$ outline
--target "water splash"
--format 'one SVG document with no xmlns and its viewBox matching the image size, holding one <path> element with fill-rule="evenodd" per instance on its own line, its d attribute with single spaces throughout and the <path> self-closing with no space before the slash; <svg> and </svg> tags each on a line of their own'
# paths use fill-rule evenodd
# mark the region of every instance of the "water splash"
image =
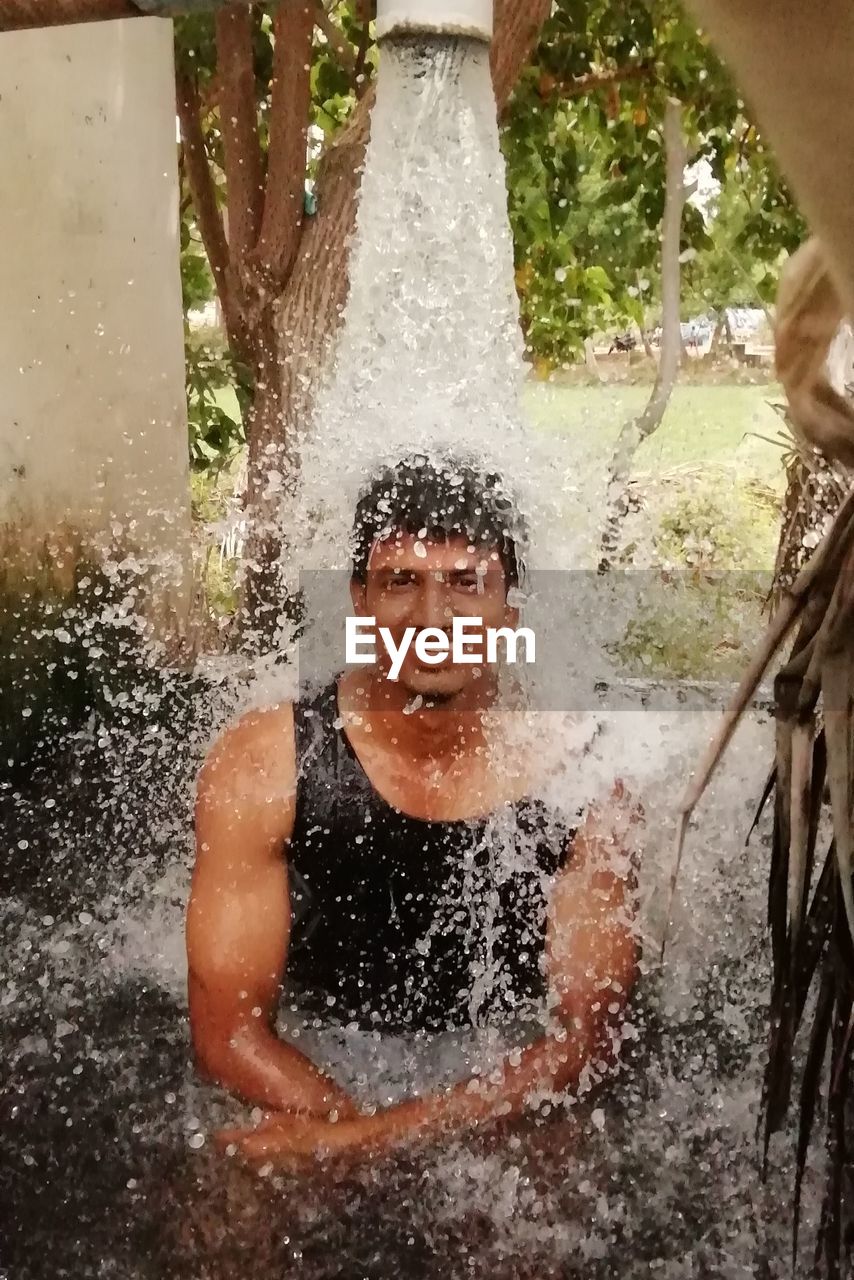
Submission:
<svg viewBox="0 0 854 1280">
<path fill-rule="evenodd" d="M 43 1275 L 104 1276 L 282 1274 L 298 1269 L 305 1276 L 570 1276 L 744 1277 L 767 1255 L 766 1275 L 787 1275 L 785 1177 L 772 1172 L 767 1204 L 758 1188 L 754 1129 L 759 1096 L 767 963 L 761 932 L 765 846 L 745 856 L 740 845 L 751 814 L 732 797 L 760 792 L 771 727 L 758 716 L 743 731 L 708 800 L 705 834 L 692 844 L 678 898 L 667 972 L 648 974 L 647 1010 L 638 1013 L 634 1059 L 607 1098 L 591 1108 L 545 1104 L 541 1115 L 496 1138 L 488 1135 L 362 1170 L 349 1178 L 255 1178 L 209 1154 L 211 1130 L 235 1116 L 236 1105 L 196 1080 L 190 1061 L 182 938 L 191 846 L 192 777 L 212 735 L 242 703 L 268 701 L 282 692 L 272 668 L 247 689 L 229 676 L 219 701 L 211 691 L 156 733 L 141 715 L 122 733 L 94 723 L 74 759 L 5 795 L 15 876 L 5 899 L 0 944 L 10 982 L 2 998 L 3 1120 L 2 1217 L 14 1230 L 0 1246 L 0 1267 L 22 1279 Z M 352 288 L 336 365 L 301 449 L 303 485 L 287 524 L 297 535 L 294 568 L 343 566 L 357 493 L 378 468 L 417 448 L 435 456 L 470 451 L 511 480 L 534 532 L 533 565 L 568 567 L 579 547 L 564 518 L 577 486 L 518 408 L 523 369 L 501 160 L 485 48 L 450 40 L 434 49 L 409 41 L 386 47 L 353 257 Z M 554 729 L 561 767 L 552 772 L 547 799 L 570 813 L 607 784 L 616 765 L 645 797 L 650 822 L 644 873 L 644 925 L 654 953 L 669 862 L 674 798 L 715 712 L 651 714 L 638 706 L 613 722 L 581 762 L 588 729 L 577 724 Z M 493 1037 L 414 1042 L 295 1023 L 290 1029 L 360 1097 L 381 1104 L 459 1076 L 502 1051 Z"/>
<path fill-rule="evenodd" d="M 345 565 L 352 516 L 360 490 L 379 470 L 417 451 L 439 460 L 471 456 L 486 470 L 497 470 L 513 488 L 522 513 L 537 510 L 537 538 L 561 526 L 557 505 L 550 521 L 547 494 L 557 490 L 553 451 L 529 428 L 520 407 L 525 371 L 502 160 L 487 47 L 481 42 L 441 37 L 427 43 L 412 37 L 384 45 L 350 267 L 351 287 L 331 376 L 319 397 L 312 425 L 300 448 L 301 491 L 296 508 L 283 514 L 299 568 L 333 568 Z"/>
</svg>

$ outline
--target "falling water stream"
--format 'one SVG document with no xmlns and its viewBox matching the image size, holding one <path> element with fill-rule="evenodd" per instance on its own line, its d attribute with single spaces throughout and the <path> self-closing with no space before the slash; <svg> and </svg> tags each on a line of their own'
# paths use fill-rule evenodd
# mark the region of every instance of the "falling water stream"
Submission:
<svg viewBox="0 0 854 1280">
<path fill-rule="evenodd" d="M 560 1099 L 510 1126 L 374 1161 L 350 1171 L 257 1175 L 212 1149 L 212 1130 L 249 1114 L 194 1076 L 189 1050 L 182 923 L 190 874 L 192 780 L 211 739 L 236 710 L 296 688 L 295 668 L 248 683 L 237 675 L 140 688 L 114 717 L 93 718 L 68 755 L 3 788 L 2 1062 L 0 1275 L 16 1280 L 38 1277 L 305 1277 L 309 1280 L 409 1277 L 737 1277 L 789 1275 L 786 1146 L 774 1147 L 767 1185 L 761 1183 L 756 1140 L 769 972 L 762 924 L 768 855 L 765 829 L 743 845 L 764 780 L 774 728 L 760 709 L 742 729 L 690 841 L 663 969 L 657 965 L 678 791 L 718 713 L 712 695 L 611 701 L 601 667 L 590 671 L 586 695 L 554 710 L 548 722 L 558 761 L 549 796 L 571 814 L 618 774 L 643 796 L 648 822 L 641 889 L 645 962 L 621 1074 L 596 1100 L 566 1106 Z M 451 38 L 426 44 L 412 38 L 385 45 L 352 263 L 351 292 L 334 368 L 300 448 L 302 484 L 282 514 L 308 603 L 307 668 L 319 681 L 335 668 L 324 576 L 345 568 L 352 508 L 367 478 L 414 449 L 438 458 L 464 453 L 502 476 L 531 528 L 530 573 L 580 574 L 588 567 L 596 522 L 567 457 L 528 428 L 519 405 L 523 368 L 503 170 L 485 45 Z M 465 1075 L 499 1048 L 489 1033 L 409 1041 L 327 1026 L 295 1016 L 283 1027 L 365 1101 L 382 1102 Z M 580 594 L 576 634 L 598 632 Z M 814 1216 L 813 1187 L 807 1179 L 806 1218 Z"/>
</svg>

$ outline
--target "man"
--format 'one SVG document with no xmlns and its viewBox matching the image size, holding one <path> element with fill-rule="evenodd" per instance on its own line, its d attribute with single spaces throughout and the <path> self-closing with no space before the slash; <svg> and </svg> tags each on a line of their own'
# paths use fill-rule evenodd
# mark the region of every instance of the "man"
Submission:
<svg viewBox="0 0 854 1280">
<path fill-rule="evenodd" d="M 250 713 L 216 745 L 200 776 L 196 824 L 198 851 L 188 918 L 189 994 L 194 1045 L 200 1069 L 225 1087 L 273 1114 L 257 1131 L 222 1135 L 253 1159 L 296 1160 L 332 1153 L 370 1152 L 521 1111 L 538 1092 L 574 1087 L 612 1062 L 622 1015 L 636 974 L 631 853 L 637 816 L 618 783 L 605 804 L 592 807 L 577 831 L 537 801 L 533 763 L 514 752 L 498 697 L 499 671 L 493 666 L 427 661 L 411 645 L 395 680 L 381 648 L 375 666 L 349 669 L 313 701 Z M 357 617 L 374 619 L 398 647 L 408 628 L 451 634 L 454 617 L 480 618 L 483 629 L 517 626 L 514 591 L 521 583 L 521 533 L 497 482 L 456 463 L 439 468 L 417 457 L 380 476 L 358 504 L 353 542 L 352 603 Z M 275 1019 L 281 992 L 288 1001 L 348 1023 L 414 1033 L 539 1015 L 538 1036 L 488 1077 L 365 1116 L 321 1066 L 276 1036 Z"/>
</svg>

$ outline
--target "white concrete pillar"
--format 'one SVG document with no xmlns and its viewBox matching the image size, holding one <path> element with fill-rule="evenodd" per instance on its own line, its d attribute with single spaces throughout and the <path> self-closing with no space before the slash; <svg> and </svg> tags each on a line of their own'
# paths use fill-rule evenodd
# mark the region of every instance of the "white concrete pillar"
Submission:
<svg viewBox="0 0 854 1280">
<path fill-rule="evenodd" d="M 156 612 L 172 626 L 189 604 L 189 486 L 179 250 L 177 154 L 171 22 L 151 18 L 0 35 L 0 150 L 4 174 L 0 194 L 0 551 L 23 571 L 44 546 L 105 547 L 117 556 L 138 558 Z"/>
</svg>

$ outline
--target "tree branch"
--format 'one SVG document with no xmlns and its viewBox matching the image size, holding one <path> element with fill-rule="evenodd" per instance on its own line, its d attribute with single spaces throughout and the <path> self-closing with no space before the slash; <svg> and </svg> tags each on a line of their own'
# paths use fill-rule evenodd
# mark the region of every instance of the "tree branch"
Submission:
<svg viewBox="0 0 854 1280">
<path fill-rule="evenodd" d="M 329 46 L 334 52 L 337 59 L 344 69 L 352 75 L 356 74 L 357 56 L 353 47 L 332 19 L 326 9 L 322 0 L 316 0 L 315 24 L 325 37 Z"/>
<path fill-rule="evenodd" d="M 201 121 L 201 106 L 197 86 L 190 77 L 178 71 L 176 78 L 176 98 L 182 138 L 185 170 L 199 228 L 217 289 L 230 344 L 240 358 L 245 360 L 247 352 L 247 340 L 241 312 L 234 299 L 230 283 L 229 250 L 206 150 Z"/>
<path fill-rule="evenodd" d="M 246 6 L 231 4 L 216 16 L 217 76 L 220 88 L 219 101 L 227 190 L 228 236 L 231 264 L 237 271 L 256 244 L 260 227 L 263 197 L 263 174 L 256 108 L 252 13 Z"/>
<path fill-rule="evenodd" d="M 200 108 L 200 114 L 202 119 L 219 107 L 219 101 L 220 87 L 218 74 L 214 73 L 207 85 L 199 92 Z"/>
<path fill-rule="evenodd" d="M 370 86 L 371 80 L 367 65 L 367 56 L 370 44 L 370 24 L 366 21 L 361 29 L 353 76 L 354 90 L 358 102 L 362 99 Z"/>
<path fill-rule="evenodd" d="M 499 112 L 503 111 L 518 78 L 521 69 L 526 63 L 538 39 L 541 28 L 551 11 L 551 0 L 495 0 L 495 28 L 496 36 L 491 47 L 491 62 L 493 81 Z"/>
<path fill-rule="evenodd" d="M 274 19 L 274 54 L 271 93 L 267 178 L 261 229 L 253 264 L 263 276 L 265 285 L 277 292 L 283 287 L 298 249 L 304 209 L 307 140 L 311 97 L 310 79 L 313 31 L 318 11 L 308 0 L 281 0 Z"/>
<path fill-rule="evenodd" d="M 645 63 L 599 72 L 593 72 L 565 81 L 556 81 L 553 91 L 567 98 L 586 96 L 600 89 L 613 87 L 619 84 L 650 79 L 654 76 L 655 69 L 652 64 Z"/>
</svg>

